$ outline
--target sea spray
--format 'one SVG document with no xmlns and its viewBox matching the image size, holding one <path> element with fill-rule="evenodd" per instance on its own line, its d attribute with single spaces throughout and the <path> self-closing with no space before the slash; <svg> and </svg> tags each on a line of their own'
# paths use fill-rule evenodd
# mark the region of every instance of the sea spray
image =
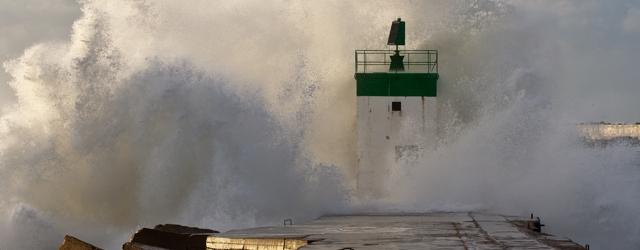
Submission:
<svg viewBox="0 0 640 250">
<path fill-rule="evenodd" d="M 54 248 L 66 232 L 107 248 L 116 248 L 138 227 L 162 223 L 181 223 L 218 229 L 280 223 L 285 218 L 306 220 L 327 212 L 361 212 L 361 206 L 380 211 L 481 210 L 522 215 L 534 212 L 548 222 L 551 233 L 567 235 L 596 247 L 634 248 L 640 244 L 636 238 L 640 225 L 636 219 L 639 173 L 636 149 L 625 147 L 597 149 L 583 147 L 576 138 L 575 124 L 583 121 L 640 119 L 637 112 L 638 74 L 633 65 L 640 38 L 633 24 L 638 4 L 630 0 L 614 4 L 591 1 L 401 1 L 321 1 L 311 2 L 219 1 L 166 2 L 81 0 L 83 15 L 74 25 L 69 42 L 46 42 L 27 49 L 21 57 L 5 62 L 18 101 L 0 117 L 0 240 L 0 249 Z M 439 130 L 438 145 L 433 152 L 424 152 L 421 160 L 398 170 L 391 197 L 363 205 L 351 197 L 355 167 L 355 102 L 353 72 L 353 49 L 384 47 L 389 22 L 400 16 L 408 22 L 407 47 L 440 50 Z M 28 241 L 37 233 L 39 241 Z"/>
</svg>

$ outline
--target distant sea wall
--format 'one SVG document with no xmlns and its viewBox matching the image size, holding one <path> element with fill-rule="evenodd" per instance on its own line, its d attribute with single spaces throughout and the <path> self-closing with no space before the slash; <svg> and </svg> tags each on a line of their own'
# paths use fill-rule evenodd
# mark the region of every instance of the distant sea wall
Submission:
<svg viewBox="0 0 640 250">
<path fill-rule="evenodd" d="M 640 123 L 630 124 L 621 124 L 599 123 L 585 123 L 577 125 L 583 139 L 594 142 L 595 141 L 621 141 L 640 142 Z"/>
</svg>

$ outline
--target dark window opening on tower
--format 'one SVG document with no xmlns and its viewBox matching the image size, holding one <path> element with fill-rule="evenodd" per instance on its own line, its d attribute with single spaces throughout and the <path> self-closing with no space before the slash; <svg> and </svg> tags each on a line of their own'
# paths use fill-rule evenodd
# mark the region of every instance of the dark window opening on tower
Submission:
<svg viewBox="0 0 640 250">
<path fill-rule="evenodd" d="M 392 111 L 401 111 L 401 102 L 392 102 Z"/>
</svg>

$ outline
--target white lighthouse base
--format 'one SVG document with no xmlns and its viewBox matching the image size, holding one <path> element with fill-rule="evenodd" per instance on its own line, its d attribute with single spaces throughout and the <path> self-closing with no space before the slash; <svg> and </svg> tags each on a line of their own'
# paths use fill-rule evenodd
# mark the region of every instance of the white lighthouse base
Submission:
<svg viewBox="0 0 640 250">
<path fill-rule="evenodd" d="M 357 191 L 360 197 L 382 198 L 393 184 L 388 182 L 390 174 L 402 164 L 417 160 L 423 151 L 436 144 L 429 139 L 435 140 L 437 112 L 436 97 L 418 97 L 358 96 L 357 102 L 358 108 L 357 112 L 358 136 L 358 164 Z M 393 111 L 393 102 L 400 102 L 400 111 Z"/>
</svg>

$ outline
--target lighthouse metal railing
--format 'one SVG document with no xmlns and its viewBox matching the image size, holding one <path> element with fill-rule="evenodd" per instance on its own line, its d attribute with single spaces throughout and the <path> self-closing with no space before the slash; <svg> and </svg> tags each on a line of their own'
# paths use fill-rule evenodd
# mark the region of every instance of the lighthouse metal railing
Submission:
<svg viewBox="0 0 640 250">
<path fill-rule="evenodd" d="M 389 72 L 389 67 L 391 63 L 390 56 L 394 54 L 396 50 L 355 50 L 355 73 Z M 437 50 L 399 50 L 399 54 L 403 56 L 404 72 L 417 73 L 438 73 L 438 54 Z"/>
</svg>

